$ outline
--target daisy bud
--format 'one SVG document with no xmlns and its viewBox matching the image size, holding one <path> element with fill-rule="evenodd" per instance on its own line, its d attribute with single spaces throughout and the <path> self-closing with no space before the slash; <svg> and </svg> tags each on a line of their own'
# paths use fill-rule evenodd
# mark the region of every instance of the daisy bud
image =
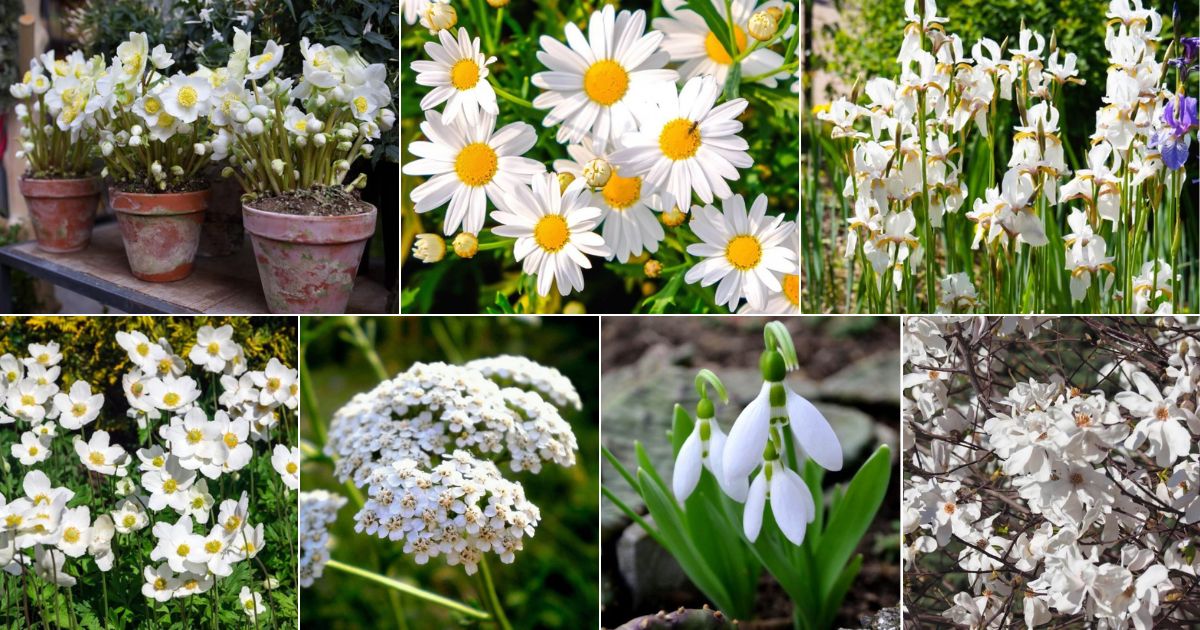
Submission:
<svg viewBox="0 0 1200 630">
<path fill-rule="evenodd" d="M 659 261 L 652 259 L 645 261 L 643 268 L 644 273 L 647 278 L 658 278 L 662 270 L 662 265 Z"/>
<path fill-rule="evenodd" d="M 324 133 L 320 133 L 313 136 L 313 144 L 318 147 L 324 146 L 327 142 L 327 137 Z"/>
<path fill-rule="evenodd" d="M 431 34 L 435 34 L 440 31 L 454 27 L 457 22 L 457 15 L 455 9 L 448 4 L 440 2 L 430 2 L 425 8 L 421 21 L 422 26 L 428 28 Z"/>
<path fill-rule="evenodd" d="M 196 143 L 193 145 L 193 149 L 196 155 L 202 156 L 206 154 L 207 148 L 204 143 Z"/>
<path fill-rule="evenodd" d="M 282 176 L 284 170 L 285 164 L 283 160 L 278 158 L 271 161 L 270 166 L 272 171 L 277 175 Z"/>
<path fill-rule="evenodd" d="M 778 23 L 777 18 L 765 10 L 754 13 L 751 17 L 748 23 L 748 30 L 750 35 L 757 40 L 765 42 L 773 38 L 777 32 L 778 28 Z"/>
<path fill-rule="evenodd" d="M 566 304 L 563 309 L 563 314 L 578 315 L 586 314 L 586 307 L 581 302 L 572 300 Z"/>
<path fill-rule="evenodd" d="M 671 210 L 662 214 L 661 221 L 668 227 L 677 227 L 683 224 L 686 217 L 683 212 L 681 212 L 678 206 L 674 206 Z"/>
<path fill-rule="evenodd" d="M 575 174 L 568 172 L 562 172 L 557 174 L 558 182 L 560 186 L 560 193 L 565 191 L 570 184 L 575 181 Z"/>
<path fill-rule="evenodd" d="M 415 244 L 412 251 L 413 256 L 425 263 L 436 263 L 443 259 L 446 252 L 445 240 L 440 235 L 429 233 L 423 233 L 417 235 Z"/>
<path fill-rule="evenodd" d="M 246 124 L 247 131 L 252 135 L 258 135 L 262 133 L 264 129 L 264 126 L 262 120 L 257 118 L 251 118 Z"/>
<path fill-rule="evenodd" d="M 452 245 L 455 252 L 459 257 L 467 259 L 472 258 L 478 252 L 478 239 L 474 234 L 467 232 L 462 232 L 454 238 Z"/>
<path fill-rule="evenodd" d="M 769 14 L 775 19 L 777 24 L 782 21 L 783 16 L 784 12 L 782 8 L 776 6 L 772 6 L 765 9 L 764 11 Z"/>
<path fill-rule="evenodd" d="M 605 186 L 612 176 L 612 168 L 610 164 L 602 158 L 595 158 L 587 163 L 584 167 L 582 172 L 584 180 L 593 188 L 601 188 Z"/>
</svg>

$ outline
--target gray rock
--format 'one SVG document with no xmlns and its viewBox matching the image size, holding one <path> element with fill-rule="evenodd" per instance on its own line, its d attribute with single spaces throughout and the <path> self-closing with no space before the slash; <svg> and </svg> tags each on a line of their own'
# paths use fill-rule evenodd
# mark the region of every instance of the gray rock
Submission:
<svg viewBox="0 0 1200 630">
<path fill-rule="evenodd" d="M 617 544 L 617 562 L 620 575 L 633 594 L 635 607 L 643 603 L 659 601 L 663 597 L 689 588 L 690 582 L 675 558 L 663 548 L 638 525 L 634 523 L 625 528 Z M 653 519 L 647 515 L 646 520 L 653 526 Z"/>
<path fill-rule="evenodd" d="M 899 372 L 900 360 L 898 351 L 891 351 L 873 354 L 843 369 L 821 383 L 820 390 L 820 398 L 852 405 L 889 405 L 900 406 L 900 395 Z"/>
<path fill-rule="evenodd" d="M 871 417 L 859 410 L 834 403 L 818 402 L 813 403 L 830 423 L 842 447 L 846 470 L 856 468 L 858 462 L 868 454 L 868 449 L 876 443 L 875 424 Z"/>
<path fill-rule="evenodd" d="M 863 627 L 858 630 L 899 630 L 901 619 L 898 608 L 886 608 L 881 610 L 873 615 L 862 615 L 859 620 Z M 843 628 L 839 630 L 852 630 Z"/>
</svg>

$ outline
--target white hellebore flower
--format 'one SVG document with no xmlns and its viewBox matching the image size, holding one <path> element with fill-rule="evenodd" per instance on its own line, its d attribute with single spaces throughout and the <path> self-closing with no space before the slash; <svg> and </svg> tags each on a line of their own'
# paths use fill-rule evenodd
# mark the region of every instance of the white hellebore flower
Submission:
<svg viewBox="0 0 1200 630">
<path fill-rule="evenodd" d="M 279 64 L 283 57 L 283 48 L 273 40 L 269 40 L 265 46 L 261 54 L 248 58 L 247 67 L 246 79 L 255 80 L 264 77 Z"/>
<path fill-rule="evenodd" d="M 169 83 L 162 96 L 163 106 L 167 113 L 182 122 L 187 123 L 195 122 L 200 116 L 206 114 L 209 108 L 209 97 L 211 93 L 211 86 L 208 80 L 203 77 L 178 74 L 171 78 Z"/>
</svg>

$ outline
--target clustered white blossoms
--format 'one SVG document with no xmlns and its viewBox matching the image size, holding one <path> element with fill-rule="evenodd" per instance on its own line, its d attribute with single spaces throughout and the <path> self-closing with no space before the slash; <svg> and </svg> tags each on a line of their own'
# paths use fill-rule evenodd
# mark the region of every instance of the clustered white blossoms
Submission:
<svg viewBox="0 0 1200 630">
<path fill-rule="evenodd" d="M 496 62 L 463 27 L 452 33 L 453 8 L 445 25 L 435 18 L 450 5 L 413 0 L 404 7 L 409 23 L 419 14 L 439 40 L 424 44 L 430 60 L 413 61 L 417 84 L 434 88 L 420 103 L 426 112 L 421 128 L 426 140 L 413 142 L 407 148 L 418 158 L 404 165 L 405 174 L 432 177 L 409 193 L 418 214 L 447 206 L 442 229 L 461 257 L 472 257 L 489 216 L 497 224 L 492 233 L 516 239 L 512 249 L 525 274 L 537 277 L 536 292 L 545 297 L 555 286 L 562 297 L 584 288 L 582 270 L 591 268 L 590 256 L 626 263 L 635 257 L 654 254 L 667 235 L 662 226 L 678 227 L 691 212 L 690 226 L 700 241 L 687 246 L 687 252 L 703 260 L 687 270 L 685 281 L 708 286 L 719 283 L 716 302 L 735 312 L 744 302 L 751 310 L 798 313 L 798 236 L 795 222 L 768 213 L 765 194 L 749 201 L 730 187 L 753 162 L 738 119 L 749 105 L 745 98 L 720 99 L 733 60 L 697 14 L 679 3 L 667 3 L 671 17 L 657 18 L 648 32 L 646 11 L 618 11 L 609 4 L 589 15 L 588 37 L 572 22 L 564 26 L 566 43 L 543 34 L 537 58 L 547 69 L 532 76 L 531 83 L 542 90 L 531 106 L 548 111 L 541 125 L 552 128 L 570 159 L 555 159 L 551 173 L 543 163 L 523 156 L 537 143 L 536 128 L 522 121 L 495 128 L 499 109 L 488 66 Z M 741 0 L 732 5 L 738 46 L 745 51 L 747 31 L 758 41 L 742 63 L 743 73 L 770 87 L 789 76 L 782 57 L 765 46 L 795 33 L 792 28 L 776 33 L 785 8 L 777 1 L 763 5 Z M 436 233 L 419 236 L 414 252 L 421 261 L 438 262 L 446 253 L 445 243 Z M 714 11 L 725 16 L 726 4 L 713 0 Z"/>
<path fill-rule="evenodd" d="M 204 394 L 200 383 L 185 374 L 187 363 L 163 338 L 156 341 L 136 329 L 116 333 L 116 341 L 128 355 L 132 368 L 122 379 L 130 419 L 152 429 L 149 442 L 132 453 L 112 442 L 108 432 L 89 428 L 104 411 L 104 397 L 81 380 L 60 392 L 60 347 L 56 342 L 29 345 L 29 357 L 0 356 L 0 390 L 5 402 L 0 424 L 17 424 L 29 427 L 11 453 L 24 467 L 34 467 L 50 457 L 59 432 L 72 432 L 78 463 L 98 477 L 117 477 L 115 505 L 97 495 L 97 504 L 66 508 L 75 491 L 53 486 L 45 473 L 33 468 L 24 473 L 24 497 L 0 498 L 0 567 L 16 575 L 27 569 L 61 586 L 74 586 L 76 579 L 64 564 L 66 557 L 92 556 L 102 572 L 113 569 L 113 538 L 136 535 L 154 521 L 152 565 L 144 566 L 142 594 L 159 602 L 207 592 L 219 578 L 230 576 L 236 563 L 255 557 L 264 547 L 263 524 L 251 524 L 248 495 L 220 500 L 212 495 L 223 475 L 236 473 L 250 463 L 258 444 L 269 445 L 283 409 L 295 409 L 298 403 L 297 373 L 272 357 L 264 370 L 249 371 L 241 346 L 232 339 L 232 327 L 202 326 L 186 358 L 220 380 L 219 407 L 210 419 L 199 403 Z M 285 485 L 296 470 L 283 461 L 275 465 Z M 277 445 L 293 462 L 298 453 Z M 238 606 L 252 616 L 262 609 Z"/>
<path fill-rule="evenodd" d="M 798 363 L 786 329 L 777 322 L 768 325 L 768 339 L 777 339 L 764 351 L 760 363 L 764 381 L 758 395 L 741 411 L 726 437 L 715 418 L 715 407 L 702 387 L 695 425 L 679 450 L 673 471 L 672 488 L 677 499 L 684 502 L 695 489 L 705 468 L 713 475 L 724 493 L 744 505 L 743 530 L 751 544 L 756 541 L 761 531 L 765 506 L 769 502 L 775 522 L 788 540 L 797 545 L 803 544 L 808 523 L 813 521 L 816 511 L 811 491 L 799 474 L 808 457 L 827 470 L 839 471 L 843 463 L 842 448 L 829 423 L 814 405 L 791 389 L 784 381 L 787 371 L 797 369 Z"/>
<path fill-rule="evenodd" d="M 299 569 L 300 587 L 308 587 L 323 574 L 325 565 L 329 559 L 329 537 L 328 528 L 337 519 L 337 511 L 347 503 L 346 498 L 321 490 L 300 492 L 299 541 L 300 548 Z"/>
<path fill-rule="evenodd" d="M 1029 357 L 1042 357 L 1040 347 L 1053 348 L 1059 327 L 1069 321 L 1049 318 L 942 318 L 907 318 L 904 325 L 904 439 L 908 449 L 902 511 L 903 561 L 910 574 L 942 565 L 925 563 L 925 555 L 945 552 L 964 574 L 937 580 L 966 589 L 952 596 L 953 606 L 926 612 L 972 628 L 998 628 L 1014 616 L 1032 627 L 1072 616 L 1094 628 L 1146 628 L 1169 623 L 1167 613 L 1200 575 L 1195 550 L 1200 541 L 1195 524 L 1200 521 L 1200 450 L 1195 447 L 1200 427 L 1195 411 L 1196 382 L 1200 382 L 1200 328 L 1193 322 L 1170 320 L 1143 330 L 1158 361 L 1139 361 L 1115 348 L 1088 358 L 1068 379 L 1057 373 L 1038 378 L 1037 371 L 1048 368 L 1007 351 L 1008 345 L 1035 348 Z M 1035 375 L 989 395 L 992 372 L 1008 374 L 1009 366 Z"/>
<path fill-rule="evenodd" d="M 937 243 L 950 250 L 956 234 L 949 223 L 970 196 L 965 179 L 967 139 L 977 130 L 993 155 L 1010 154 L 1004 173 L 976 198 L 964 216 L 975 225 L 972 249 L 986 248 L 990 265 L 1000 256 L 1012 267 L 1012 255 L 1028 247 L 1054 249 L 1056 257 L 1043 252 L 1041 261 L 1065 260 L 1065 269 L 1026 268 L 1036 274 L 1059 274 L 1069 281 L 1071 299 L 1129 299 L 1119 312 L 1171 312 L 1173 279 L 1170 261 L 1143 253 L 1146 226 L 1157 221 L 1176 226 L 1178 212 L 1161 212 L 1132 203 L 1147 196 L 1161 200 L 1163 187 L 1179 189 L 1184 181 L 1163 168 L 1162 143 L 1181 124 L 1163 113 L 1183 100 L 1166 85 L 1162 62 L 1156 58 L 1162 23 L 1158 14 L 1139 0 L 1110 0 L 1104 44 L 1110 56 L 1103 105 L 1098 108 L 1086 167 L 1072 173 L 1065 160 L 1059 107 L 1067 84 L 1080 84 L 1075 55 L 1058 48 L 1055 41 L 1024 27 L 1007 41 L 1008 50 L 987 36 L 970 45 L 945 29 L 946 18 L 938 17 L 936 0 L 907 0 L 905 36 L 898 57 L 899 78 L 874 77 L 864 85 L 865 101 L 840 98 L 817 116 L 831 125 L 831 137 L 843 143 L 849 173 L 841 193 L 853 202 L 844 257 L 865 257 L 881 291 L 889 275 L 898 292 L 926 262 L 926 282 L 932 295 L 941 258 Z M 968 310 L 977 304 L 971 273 L 954 274 L 941 281 L 942 297 L 929 299 L 928 309 Z M 996 148 L 996 110 L 1012 100 L 1017 114 L 1011 147 Z M 1068 225 L 1055 225 L 1052 234 L 1065 234 L 1061 240 L 1047 238 L 1047 228 L 1060 204 Z M 1011 274 L 1020 283 L 1032 280 L 1023 268 L 999 271 L 983 267 L 982 275 Z M 1127 239 L 1139 244 L 1132 253 L 1118 253 Z M 1121 243 L 1108 243 L 1100 233 L 1121 235 Z"/>
<path fill-rule="evenodd" d="M 20 124 L 20 147 L 15 155 L 26 160 L 34 177 L 51 178 L 83 177 L 91 173 L 92 139 L 95 133 L 96 117 L 102 106 L 102 100 L 98 95 L 98 85 L 105 72 L 102 58 L 85 59 L 80 51 L 76 51 L 58 60 L 52 50 L 33 58 L 21 81 L 9 87 L 10 95 L 18 101 L 15 112 Z"/>
<path fill-rule="evenodd" d="M 514 472 L 539 472 L 545 461 L 567 467 L 575 465 L 576 437 L 556 406 L 542 396 L 576 405 L 578 395 L 567 379 L 555 370 L 521 358 L 499 357 L 480 361 L 487 373 L 473 367 L 421 362 L 368 392 L 358 394 L 334 415 L 325 452 L 336 459 L 335 475 L 367 489 L 369 498 L 355 517 L 357 531 L 405 543 L 403 549 L 422 565 L 431 557 L 445 556 L 450 565 L 461 565 L 472 575 L 484 553 L 496 553 L 504 563 L 512 562 L 525 537 L 532 536 L 541 518 L 540 509 L 526 498 L 523 486 L 502 476 L 500 465 Z M 319 576 L 320 562 L 314 560 L 311 571 Z"/>
</svg>

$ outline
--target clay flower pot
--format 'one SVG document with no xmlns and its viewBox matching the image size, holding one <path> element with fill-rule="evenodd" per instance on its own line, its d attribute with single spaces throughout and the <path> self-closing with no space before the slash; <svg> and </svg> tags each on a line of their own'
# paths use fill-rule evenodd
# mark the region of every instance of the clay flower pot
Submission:
<svg viewBox="0 0 1200 630">
<path fill-rule="evenodd" d="M 39 179 L 23 177 L 19 181 L 19 188 L 26 201 L 35 233 L 38 248 L 46 252 L 59 253 L 79 251 L 88 247 L 94 223 L 101 190 L 100 180 L 96 177 L 73 179 Z"/>
<path fill-rule="evenodd" d="M 191 274 L 209 198 L 209 189 L 191 192 L 150 194 L 131 193 L 110 189 L 110 205 L 117 216 L 127 256 L 133 275 L 141 280 L 153 282 L 168 282 L 182 279 Z"/>
<path fill-rule="evenodd" d="M 364 248 L 375 227 L 377 211 L 373 206 L 369 212 L 343 216 L 307 216 L 266 212 L 243 203 L 243 222 L 251 237 L 269 312 L 281 314 L 335 314 L 344 312 L 351 294 Z"/>
</svg>

